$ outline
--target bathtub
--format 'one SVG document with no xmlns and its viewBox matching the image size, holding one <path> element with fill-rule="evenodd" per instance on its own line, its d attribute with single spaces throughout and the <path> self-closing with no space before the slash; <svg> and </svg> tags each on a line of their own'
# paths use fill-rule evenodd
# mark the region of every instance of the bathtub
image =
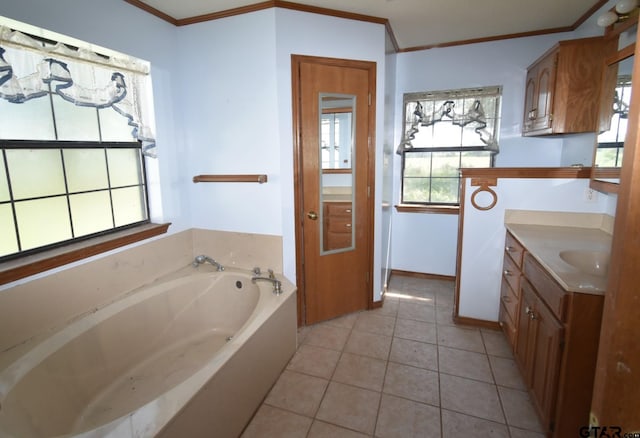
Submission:
<svg viewBox="0 0 640 438">
<path fill-rule="evenodd" d="M 250 271 L 230 269 L 219 273 L 203 267 L 197 269 L 189 267 L 138 290 L 73 322 L 32 348 L 0 373 L 0 437 L 176 437 L 235 437 L 239 435 L 295 351 L 296 345 L 296 305 L 294 285 L 283 279 L 283 293 L 276 295 L 270 282 L 252 283 Z"/>
</svg>

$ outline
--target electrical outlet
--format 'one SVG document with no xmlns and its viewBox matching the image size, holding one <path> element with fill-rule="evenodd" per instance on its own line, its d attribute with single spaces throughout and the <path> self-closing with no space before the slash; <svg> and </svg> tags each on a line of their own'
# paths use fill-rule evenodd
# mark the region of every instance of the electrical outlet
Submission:
<svg viewBox="0 0 640 438">
<path fill-rule="evenodd" d="M 590 188 L 585 188 L 584 195 L 584 200 L 587 202 L 596 202 L 598 198 L 598 192 Z"/>
</svg>

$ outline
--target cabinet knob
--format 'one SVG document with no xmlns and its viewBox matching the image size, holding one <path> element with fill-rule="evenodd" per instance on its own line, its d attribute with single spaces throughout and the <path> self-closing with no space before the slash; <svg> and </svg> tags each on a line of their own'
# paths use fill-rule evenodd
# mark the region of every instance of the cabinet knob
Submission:
<svg viewBox="0 0 640 438">
<path fill-rule="evenodd" d="M 505 246 L 505 251 L 510 252 L 516 251 L 515 250 L 515 248 L 511 246 Z"/>
<path fill-rule="evenodd" d="M 511 298 L 507 295 L 503 295 L 502 298 L 505 303 L 509 303 L 511 302 Z"/>
<path fill-rule="evenodd" d="M 346 213 L 350 213 L 353 211 L 350 209 L 346 209 L 345 211 Z"/>
<path fill-rule="evenodd" d="M 352 225 L 349 223 L 348 223 L 344 225 L 348 228 L 351 228 Z"/>
<path fill-rule="evenodd" d="M 315 212 L 313 211 L 311 211 L 307 213 L 308 218 L 312 220 L 317 220 L 318 218 L 318 214 Z"/>
<path fill-rule="evenodd" d="M 529 315 L 530 319 L 532 320 L 536 320 L 537 318 L 534 312 L 532 311 Z"/>
<path fill-rule="evenodd" d="M 529 315 L 534 311 L 528 306 L 526 306 L 525 311 L 527 315 Z"/>
<path fill-rule="evenodd" d="M 510 270 L 506 269 L 503 272 L 504 275 L 507 276 L 512 276 L 512 272 Z"/>
</svg>

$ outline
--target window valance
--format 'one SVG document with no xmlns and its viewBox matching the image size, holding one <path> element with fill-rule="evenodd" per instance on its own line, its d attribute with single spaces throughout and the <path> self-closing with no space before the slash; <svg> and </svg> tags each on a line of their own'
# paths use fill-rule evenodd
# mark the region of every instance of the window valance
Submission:
<svg viewBox="0 0 640 438">
<path fill-rule="evenodd" d="M 148 63 L 131 57 L 104 56 L 86 48 L 78 47 L 70 47 L 62 43 L 32 36 L 13 30 L 5 26 L 0 26 L 0 98 L 12 103 L 19 104 L 55 93 L 65 100 L 79 106 L 99 108 L 111 108 L 126 119 L 132 128 L 132 136 L 142 142 L 144 154 L 148 156 L 154 156 L 155 138 L 153 131 L 153 116 L 151 83 Z"/>
</svg>

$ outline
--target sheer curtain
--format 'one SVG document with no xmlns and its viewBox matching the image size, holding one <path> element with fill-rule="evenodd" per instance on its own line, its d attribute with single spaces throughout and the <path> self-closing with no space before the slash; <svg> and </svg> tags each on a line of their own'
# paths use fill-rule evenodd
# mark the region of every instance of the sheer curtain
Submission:
<svg viewBox="0 0 640 438">
<path fill-rule="evenodd" d="M 0 25 L 0 98 L 12 103 L 19 104 L 35 99 L 42 98 L 53 92 L 65 100 L 79 106 L 92 107 L 100 109 L 111 108 L 122 116 L 127 118 L 132 130 L 132 137 L 142 142 L 143 153 L 147 156 L 155 157 L 155 136 L 153 132 L 153 116 L 151 83 L 148 63 L 131 57 L 104 56 L 82 47 L 71 47 L 59 42 L 34 37 Z"/>
</svg>

